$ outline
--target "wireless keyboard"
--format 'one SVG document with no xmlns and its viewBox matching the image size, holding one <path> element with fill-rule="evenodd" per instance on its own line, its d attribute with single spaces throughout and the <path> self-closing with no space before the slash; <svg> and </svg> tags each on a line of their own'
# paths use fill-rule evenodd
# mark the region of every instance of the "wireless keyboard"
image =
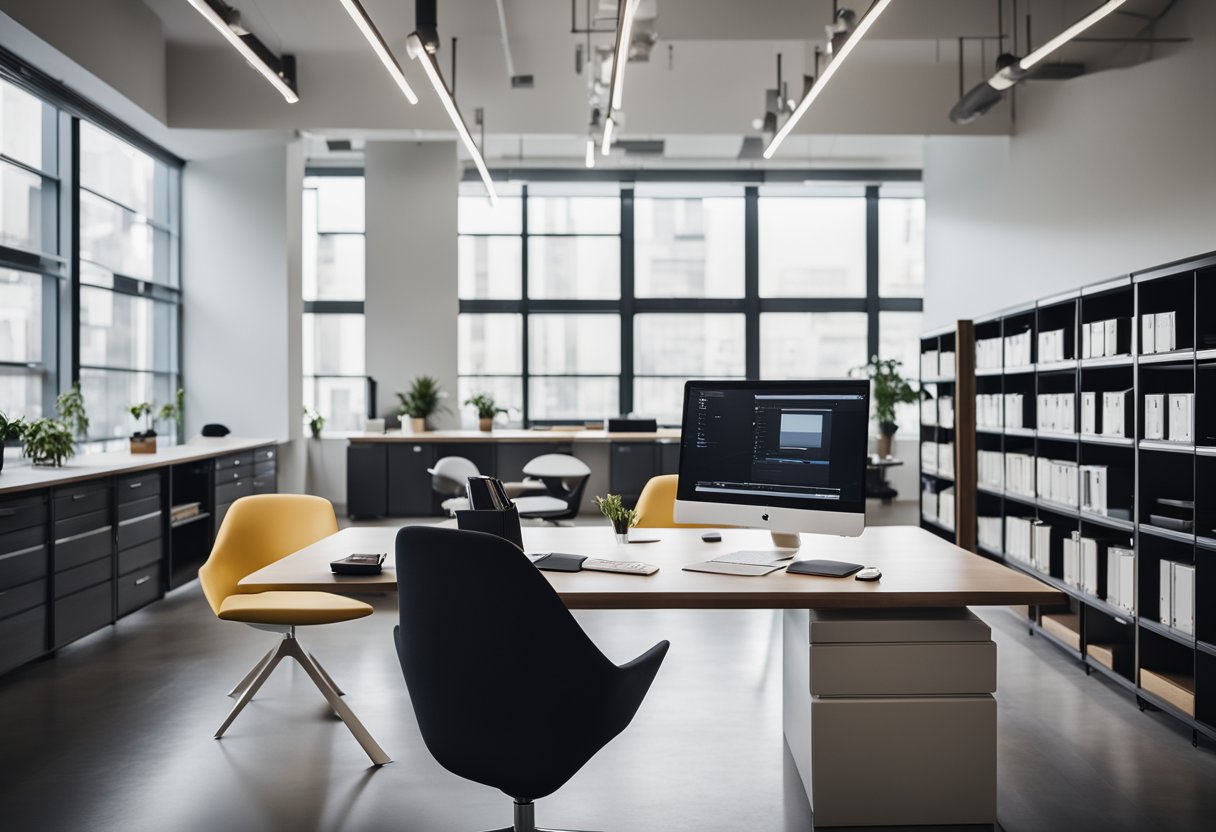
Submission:
<svg viewBox="0 0 1216 832">
<path fill-rule="evenodd" d="M 613 572 L 627 574 L 652 575 L 658 571 L 660 567 L 636 561 L 621 561 L 592 558 L 588 558 L 582 562 L 582 569 L 596 571 Z"/>
</svg>

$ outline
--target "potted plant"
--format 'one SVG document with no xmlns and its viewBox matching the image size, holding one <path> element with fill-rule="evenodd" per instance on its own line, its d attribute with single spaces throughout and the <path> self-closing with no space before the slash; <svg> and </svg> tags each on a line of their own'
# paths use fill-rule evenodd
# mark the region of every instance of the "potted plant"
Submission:
<svg viewBox="0 0 1216 832">
<path fill-rule="evenodd" d="M 313 439 L 319 439 L 321 435 L 326 419 L 311 407 L 304 406 L 304 415 Z"/>
<path fill-rule="evenodd" d="M 609 519 L 614 529 L 618 543 L 628 543 L 628 530 L 637 522 L 637 514 L 635 509 L 626 509 L 623 504 L 621 494 L 608 494 L 603 497 L 595 496 L 594 501 L 602 515 Z"/>
<path fill-rule="evenodd" d="M 29 423 L 23 431 L 24 453 L 35 466 L 62 466 L 64 461 L 74 455 L 75 451 L 72 429 L 65 423 L 56 419 L 42 418 Z"/>
<path fill-rule="evenodd" d="M 880 458 L 890 457 L 893 437 L 898 428 L 895 418 L 895 409 L 897 404 L 909 404 L 917 401 L 917 393 L 900 372 L 902 362 L 894 359 L 883 359 L 873 356 L 868 363 L 852 370 L 851 375 L 864 376 L 871 380 L 874 410 L 879 429 L 877 452 Z"/>
<path fill-rule="evenodd" d="M 142 417 L 145 421 L 145 431 L 134 431 L 130 437 L 130 452 L 134 454 L 144 454 L 155 453 L 157 449 L 157 435 L 154 429 L 152 416 L 153 412 L 153 405 L 149 402 L 142 402 L 128 406 L 128 411 L 137 424 Z"/>
<path fill-rule="evenodd" d="M 487 393 L 477 393 L 463 403 L 467 406 L 472 405 L 477 411 L 480 431 L 491 431 L 493 427 L 493 420 L 499 413 L 507 413 L 506 409 L 498 407 L 492 396 Z"/>
<path fill-rule="evenodd" d="M 397 393 L 400 403 L 396 415 L 400 418 L 407 415 L 411 420 L 411 429 L 417 433 L 425 432 L 428 428 L 428 419 L 437 412 L 447 410 L 440 401 L 446 395 L 440 388 L 438 380 L 429 376 L 418 376 L 412 383 L 407 394 Z"/>
<path fill-rule="evenodd" d="M 86 438 L 90 422 L 86 410 L 83 396 L 80 390 L 79 382 L 75 382 L 69 390 L 59 395 L 56 400 L 56 409 L 58 413 L 60 422 L 66 426 L 78 439 L 82 440 Z"/>
<path fill-rule="evenodd" d="M 0 471 L 2 471 L 4 459 L 3 450 L 4 443 L 11 440 L 16 441 L 21 439 L 26 428 L 23 419 L 20 417 L 10 419 L 6 414 L 0 411 Z"/>
<path fill-rule="evenodd" d="M 162 406 L 158 414 L 157 421 L 173 421 L 176 428 L 180 430 L 182 424 L 184 413 L 184 390 L 179 387 L 175 394 L 174 403 L 167 403 Z"/>
</svg>

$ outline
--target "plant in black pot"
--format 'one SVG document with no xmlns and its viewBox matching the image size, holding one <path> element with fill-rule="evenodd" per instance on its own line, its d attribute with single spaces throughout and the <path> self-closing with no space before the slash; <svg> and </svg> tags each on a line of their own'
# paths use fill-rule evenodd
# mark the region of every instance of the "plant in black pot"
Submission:
<svg viewBox="0 0 1216 832">
<path fill-rule="evenodd" d="M 873 356 L 868 363 L 850 371 L 851 375 L 868 377 L 871 381 L 875 416 L 879 429 L 877 451 L 880 458 L 891 456 L 892 439 L 898 428 L 896 421 L 896 405 L 915 403 L 918 399 L 916 392 L 900 371 L 903 362 L 893 359 L 883 359 Z"/>
<path fill-rule="evenodd" d="M 23 431 L 23 454 L 30 459 L 33 465 L 59 467 L 76 452 L 72 430 L 68 425 L 58 419 L 41 418 L 26 425 Z"/>
<path fill-rule="evenodd" d="M 418 434 L 429 429 L 428 419 L 435 414 L 447 409 L 440 401 L 447 395 L 441 390 L 438 380 L 429 376 L 418 376 L 412 383 L 408 393 L 397 393 L 400 403 L 396 415 L 401 418 L 404 427 L 404 417 L 408 416 L 411 421 L 411 429 Z"/>
<path fill-rule="evenodd" d="M 143 418 L 145 430 L 133 432 L 130 437 L 130 452 L 134 454 L 142 454 L 157 453 L 157 434 L 153 425 L 153 404 L 149 402 L 143 402 L 127 406 L 128 411 L 137 424 Z"/>
<path fill-rule="evenodd" d="M 9 441 L 17 441 L 21 440 L 26 428 L 23 418 L 19 417 L 10 419 L 6 414 L 0 411 L 0 471 L 2 471 L 4 460 L 3 448 L 5 443 Z"/>
</svg>

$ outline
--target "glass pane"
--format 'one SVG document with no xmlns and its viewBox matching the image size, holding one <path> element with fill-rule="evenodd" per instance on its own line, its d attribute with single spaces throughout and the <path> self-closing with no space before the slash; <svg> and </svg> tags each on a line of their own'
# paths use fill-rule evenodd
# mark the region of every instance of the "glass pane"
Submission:
<svg viewBox="0 0 1216 832">
<path fill-rule="evenodd" d="M 862 313 L 762 313 L 760 317 L 760 352 L 761 374 L 764 379 L 792 379 L 845 378 L 851 369 L 867 362 L 867 344 L 866 315 Z"/>
<path fill-rule="evenodd" d="M 615 299 L 620 297 L 620 239 L 615 237 L 530 237 L 528 250 L 529 260 L 528 293 L 533 299 Z"/>
<path fill-rule="evenodd" d="M 482 375 L 493 374 L 510 375 L 522 373 L 522 317 L 516 314 L 459 314 L 458 319 L 458 374 L 463 375 Z"/>
<path fill-rule="evenodd" d="M 43 177 L 0 161 L 0 243 L 35 251 L 52 250 L 49 245 L 44 247 L 42 220 L 44 215 Z M 48 182 L 47 197 L 52 192 Z"/>
<path fill-rule="evenodd" d="M 462 234 L 522 234 L 522 200 L 517 197 L 500 197 L 496 206 L 492 206 L 487 197 L 483 194 L 478 196 L 460 196 L 458 203 L 458 232 Z"/>
<path fill-rule="evenodd" d="M 309 178 L 306 185 L 315 186 L 317 193 L 317 230 L 321 233 L 354 232 L 362 233 L 365 229 L 364 177 L 345 177 L 323 176 Z"/>
<path fill-rule="evenodd" d="M 324 431 L 362 431 L 366 417 L 366 394 L 367 384 L 365 378 L 306 377 L 304 381 L 304 404 L 326 418 Z"/>
<path fill-rule="evenodd" d="M 176 368 L 177 337 L 176 332 L 176 305 L 120 294 L 104 289 L 82 286 L 80 290 L 81 321 L 80 326 L 80 361 L 85 365 L 169 372 Z"/>
<path fill-rule="evenodd" d="M 915 381 L 919 373 L 919 356 L 920 344 L 919 337 L 922 327 L 922 312 L 879 312 L 879 356 L 884 359 L 896 359 L 902 363 L 901 372 L 905 378 Z M 914 426 L 918 424 L 920 416 L 917 404 L 897 404 L 896 409 L 896 423 L 901 426 Z"/>
<path fill-rule="evenodd" d="M 43 160 L 43 119 L 44 105 L 42 101 L 26 92 L 0 79 L 0 153 L 37 169 L 46 170 L 53 166 L 53 160 Z"/>
<path fill-rule="evenodd" d="M 148 373 L 82 368 L 80 373 L 81 391 L 84 397 L 90 420 L 89 436 L 96 439 L 125 437 L 137 429 L 143 430 L 143 419 L 138 426 L 126 410 L 130 405 L 143 402 L 152 403 L 157 407 L 173 400 L 172 376 Z M 176 430 L 167 424 L 157 424 L 156 429 L 170 437 Z"/>
<path fill-rule="evenodd" d="M 522 279 L 522 237 L 486 237 L 460 236 L 458 257 L 459 293 L 460 299 L 519 299 L 521 295 Z"/>
<path fill-rule="evenodd" d="M 698 199 L 662 199 L 640 198 L 635 200 L 635 283 L 637 297 L 741 297 L 744 293 L 744 200 L 736 198 Z"/>
<path fill-rule="evenodd" d="M 22 417 L 28 420 L 42 417 L 41 393 L 43 381 L 42 376 L 39 372 L 23 368 L 0 366 L 0 411 L 11 418 Z"/>
<path fill-rule="evenodd" d="M 879 295 L 886 297 L 922 297 L 924 289 L 924 257 L 925 205 L 923 199 L 880 199 L 879 204 Z"/>
<path fill-rule="evenodd" d="M 363 376 L 365 372 L 364 316 L 359 314 L 318 314 L 306 313 L 303 317 L 303 371 L 305 376 L 318 375 L 344 375 Z"/>
<path fill-rule="evenodd" d="M 315 285 L 311 287 L 312 293 L 308 300 L 363 300 L 365 291 L 365 237 L 361 234 L 325 234 L 316 238 L 316 260 Z"/>
<path fill-rule="evenodd" d="M 468 411 L 471 420 L 476 414 L 470 409 L 461 404 L 478 393 L 488 393 L 499 406 L 508 409 L 507 420 L 519 422 L 522 418 L 523 392 L 522 378 L 518 376 L 461 376 L 458 380 L 458 393 L 457 400 L 462 413 Z"/>
<path fill-rule="evenodd" d="M 742 377 L 745 373 L 745 320 L 743 314 L 710 314 L 648 313 L 635 316 L 635 337 L 634 342 L 635 372 L 640 375 L 681 375 L 707 377 Z M 635 400 L 635 407 L 648 406 L 644 400 Z"/>
<path fill-rule="evenodd" d="M 123 141 L 86 121 L 80 121 L 80 182 L 82 186 L 112 199 L 144 216 L 155 216 L 156 198 L 156 160 Z"/>
<path fill-rule="evenodd" d="M 156 231 L 142 219 L 127 211 L 90 193 L 82 191 L 80 195 L 80 256 L 121 274 L 137 279 L 154 280 L 154 264 L 158 245 L 167 249 L 167 235 Z M 166 273 L 159 276 L 164 282 L 170 278 Z"/>
<path fill-rule="evenodd" d="M 557 420 L 566 419 L 599 420 L 619 413 L 619 379 L 615 377 L 610 378 L 564 377 L 531 377 L 529 381 L 529 407 L 531 420 Z"/>
<path fill-rule="evenodd" d="M 640 417 L 655 418 L 661 425 L 681 425 L 685 378 L 654 378 L 638 377 L 634 383 L 634 412 Z"/>
<path fill-rule="evenodd" d="M 529 372 L 537 374 L 620 374 L 620 316 L 613 314 L 534 314 L 529 317 Z"/>
<path fill-rule="evenodd" d="M 620 201 L 618 197 L 530 197 L 528 201 L 528 229 L 530 234 L 618 234 L 620 230 Z"/>
<path fill-rule="evenodd" d="M 4 269 L 0 269 L 0 362 L 37 363 L 42 361 L 42 280 L 40 275 Z"/>
<path fill-rule="evenodd" d="M 784 198 L 772 197 L 759 199 L 759 274 L 761 295 L 768 297 L 863 297 L 866 291 L 865 200 L 856 198 Z"/>
</svg>

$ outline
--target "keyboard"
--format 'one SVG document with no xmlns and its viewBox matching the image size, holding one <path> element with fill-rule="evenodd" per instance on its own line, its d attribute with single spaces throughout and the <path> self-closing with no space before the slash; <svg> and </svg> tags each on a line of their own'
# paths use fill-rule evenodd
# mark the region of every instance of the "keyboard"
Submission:
<svg viewBox="0 0 1216 832">
<path fill-rule="evenodd" d="M 641 562 L 633 561 L 622 561 L 593 558 L 588 558 L 582 562 L 582 569 L 595 571 L 612 572 L 627 574 L 650 575 L 659 571 L 659 567 Z"/>
</svg>

